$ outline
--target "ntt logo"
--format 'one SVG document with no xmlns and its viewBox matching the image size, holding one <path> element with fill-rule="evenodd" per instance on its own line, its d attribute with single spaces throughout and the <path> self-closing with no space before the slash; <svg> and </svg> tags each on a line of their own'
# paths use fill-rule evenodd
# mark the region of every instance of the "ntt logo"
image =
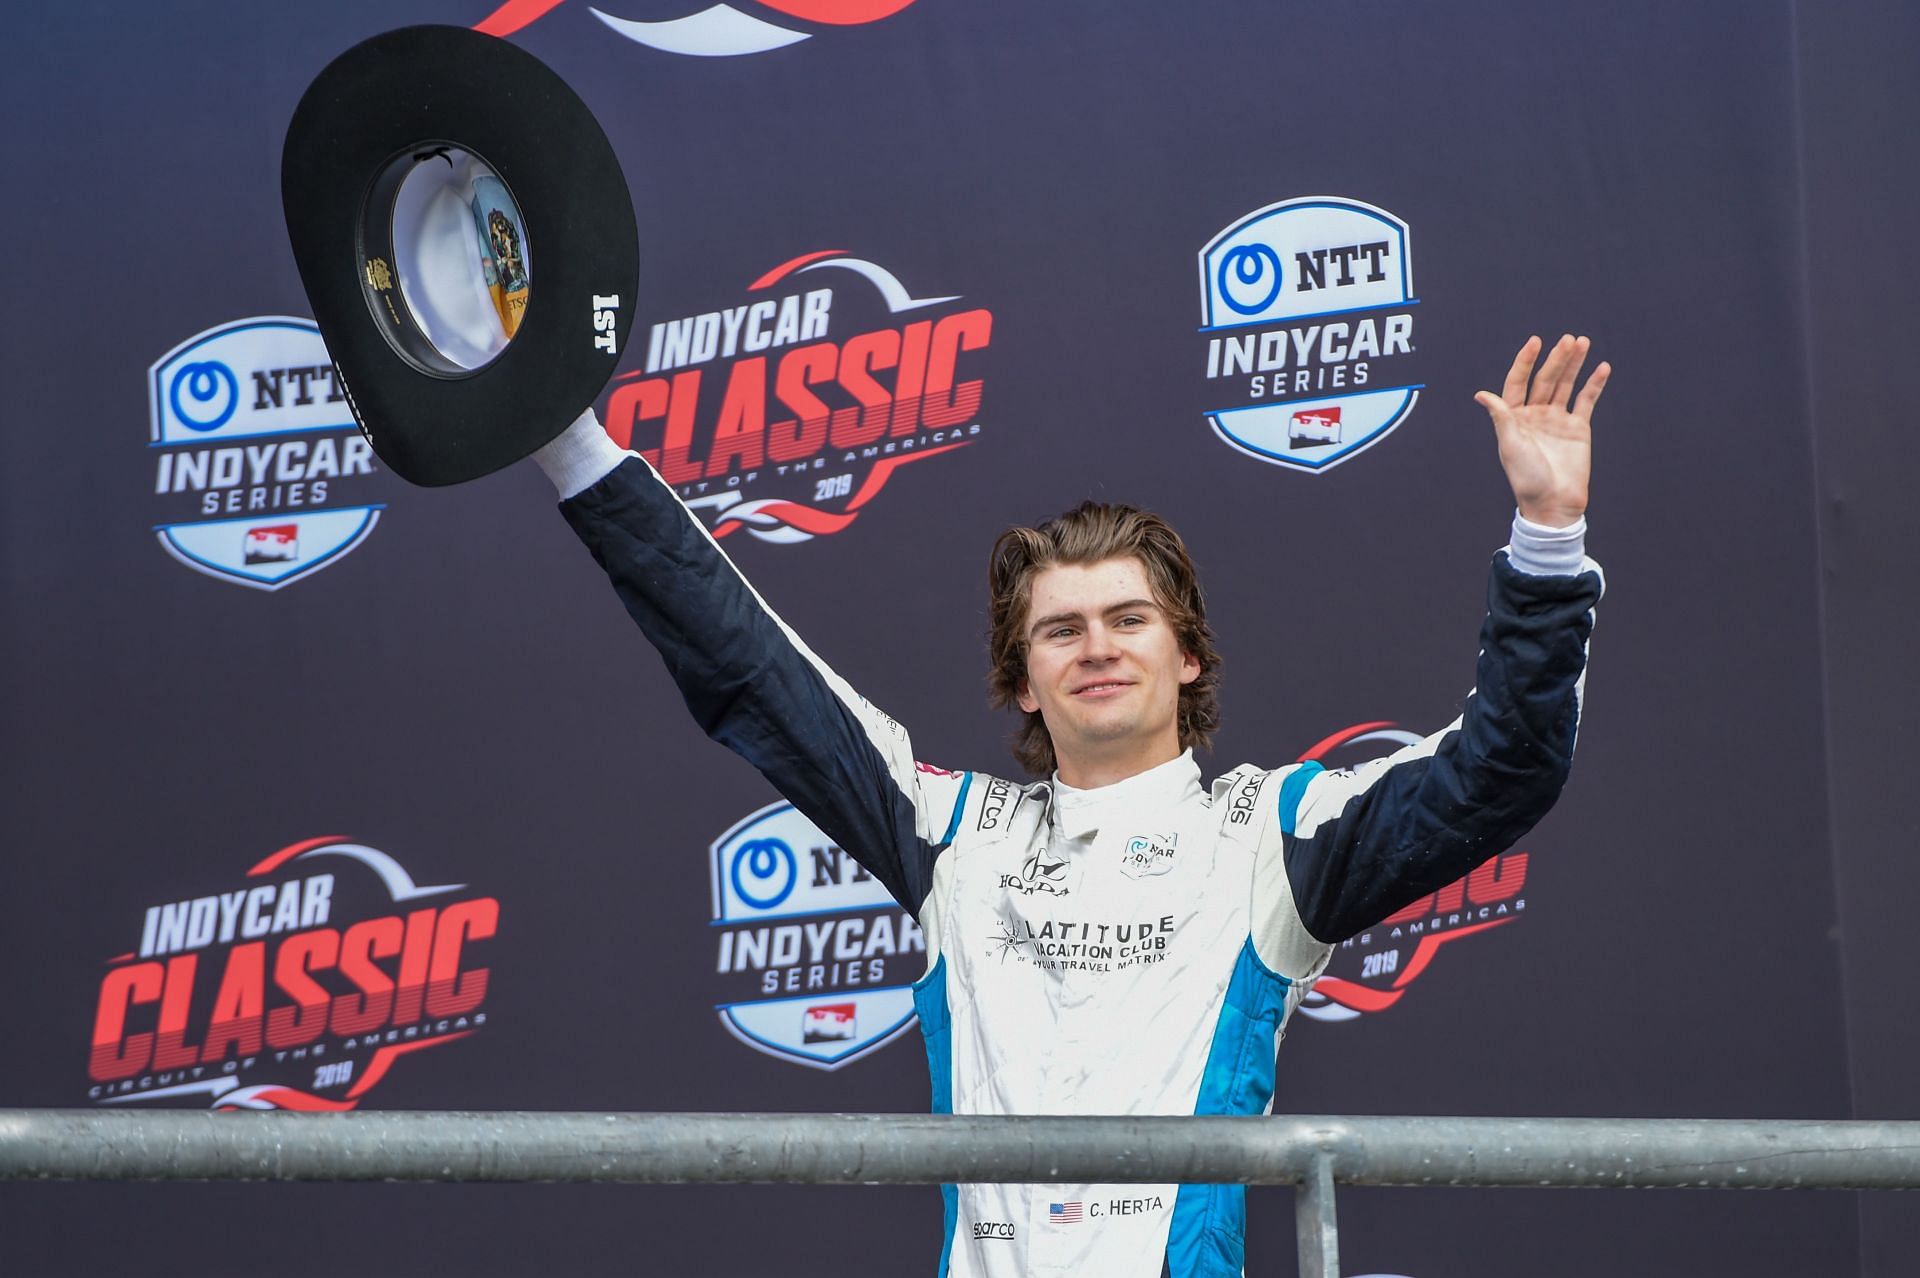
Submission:
<svg viewBox="0 0 1920 1278">
<path fill-rule="evenodd" d="M 912 918 L 895 903 L 882 885 L 789 804 L 780 801 L 737 821 L 710 845 L 716 1010 L 724 1030 L 753 1050 L 814 1069 L 833 1070 L 862 1058 L 909 1030 L 915 1021 L 910 985 L 926 968 L 925 937 Z"/>
<path fill-rule="evenodd" d="M 258 315 L 230 322 L 194 335 L 162 356 L 149 369 L 149 454 L 154 472 L 151 526 L 164 552 L 203 576 L 267 592 L 277 591 L 341 560 L 365 541 L 380 519 L 385 503 L 367 501 L 378 468 L 370 446 L 354 424 L 329 354 L 312 319 Z"/>
</svg>

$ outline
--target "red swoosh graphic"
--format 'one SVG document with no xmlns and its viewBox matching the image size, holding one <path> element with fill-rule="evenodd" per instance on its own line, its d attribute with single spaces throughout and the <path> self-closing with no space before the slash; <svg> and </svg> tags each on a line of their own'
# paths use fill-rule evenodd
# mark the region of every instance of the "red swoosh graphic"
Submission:
<svg viewBox="0 0 1920 1278">
<path fill-rule="evenodd" d="M 1396 726 L 1393 721 L 1375 721 L 1355 725 L 1335 733 L 1310 747 L 1299 756 L 1297 762 L 1317 761 L 1328 752 L 1351 740 L 1368 732 Z"/>
<path fill-rule="evenodd" d="M 801 255 L 773 268 L 747 286 L 749 292 L 767 287 L 809 263 L 827 258 L 847 255 L 845 250 L 826 250 Z"/>
<path fill-rule="evenodd" d="M 767 7 L 794 17 L 823 24 L 838 25 L 856 25 L 873 22 L 892 15 L 911 5 L 915 0 L 759 0 Z"/>
<path fill-rule="evenodd" d="M 1401 998 L 1404 990 L 1379 991 L 1357 983 L 1333 977 L 1321 976 L 1313 988 L 1335 1002 L 1361 1012 L 1377 1012 L 1391 1006 Z"/>
<path fill-rule="evenodd" d="M 1313 987 L 1334 1002 L 1363 1013 L 1382 1011 L 1396 1003 L 1405 993 L 1408 986 L 1426 970 L 1440 946 L 1449 941 L 1514 921 L 1512 916 L 1471 925 L 1443 933 L 1422 937 L 1407 966 L 1399 975 L 1391 989 L 1381 990 L 1341 978 L 1322 976 Z"/>
<path fill-rule="evenodd" d="M 353 1110 L 357 1107 L 354 1101 L 336 1101 L 289 1087 L 268 1087 L 260 1090 L 256 1095 L 261 1099 L 268 1100 L 280 1109 L 307 1112 L 341 1112 Z M 231 1110 L 239 1107 L 229 1105 L 216 1105 L 217 1110 Z"/>
<path fill-rule="evenodd" d="M 769 515 L 790 526 L 815 535 L 828 535 L 842 530 L 854 522 L 856 510 L 869 501 L 883 488 L 894 471 L 901 466 L 967 446 L 971 440 L 893 457 L 875 463 L 859 491 L 850 499 L 845 514 L 838 514 L 792 501 L 775 501 L 761 507 L 757 513 Z M 716 522 L 713 534 L 716 538 L 728 535 L 747 524 L 733 515 L 722 515 Z"/>
<path fill-rule="evenodd" d="M 967 446 L 964 442 L 897 456 L 877 462 L 869 473 L 861 488 L 848 503 L 848 511 L 856 510 L 874 497 L 885 484 L 894 470 L 901 466 Z"/>
<path fill-rule="evenodd" d="M 247 873 L 250 878 L 270 873 L 280 865 L 306 851 L 325 844 L 344 841 L 347 836 L 333 835 L 303 840 L 290 845 L 272 854 L 251 868 Z"/>
<path fill-rule="evenodd" d="M 469 1036 L 473 1030 L 456 1032 L 435 1038 L 381 1047 L 375 1054 L 366 1071 L 347 1092 L 348 1097 L 357 1097 L 368 1091 L 381 1080 L 398 1057 L 407 1053 L 435 1046 Z"/>
<path fill-rule="evenodd" d="M 565 1 L 563 0 L 509 0 L 473 27 L 476 32 L 502 37 L 512 34 L 536 21 Z"/>
<path fill-rule="evenodd" d="M 854 521 L 855 516 L 838 514 L 790 501 L 776 501 L 760 508 L 759 513 L 769 515 L 787 525 L 815 535 L 827 535 L 843 530 Z M 725 536 L 746 525 L 744 521 L 729 515 L 723 515 L 717 523 L 714 532 L 715 537 Z"/>
<path fill-rule="evenodd" d="M 1423 937 L 1417 946 L 1406 968 L 1394 982 L 1394 990 L 1403 989 L 1421 974 L 1431 962 L 1435 953 L 1441 945 L 1449 941 L 1514 921 L 1514 917 L 1510 916 Z"/>
</svg>

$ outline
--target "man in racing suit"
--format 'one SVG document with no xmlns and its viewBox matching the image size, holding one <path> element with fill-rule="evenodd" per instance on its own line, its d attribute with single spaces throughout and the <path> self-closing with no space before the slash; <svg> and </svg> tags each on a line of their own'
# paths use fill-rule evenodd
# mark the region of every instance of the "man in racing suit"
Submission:
<svg viewBox="0 0 1920 1278">
<path fill-rule="evenodd" d="M 1475 688 L 1460 718 L 1436 735 L 1354 770 L 1242 765 L 1207 786 L 1175 724 L 1177 693 L 1200 675 L 1136 557 L 1041 567 L 1023 619 L 1019 705 L 1042 717 L 1058 768 L 1034 784 L 917 763 L 906 730 L 859 695 L 785 626 L 644 460 L 616 448 L 589 413 L 535 457 L 560 489 L 563 513 L 608 573 L 625 606 L 663 657 L 701 728 L 757 767 L 796 807 L 875 875 L 924 928 L 930 967 L 914 989 L 938 1112 L 981 1114 L 1261 1114 L 1272 1107 L 1276 1039 L 1338 942 L 1512 845 L 1554 802 L 1570 766 L 1599 569 L 1583 556 L 1590 414 L 1610 371 L 1603 363 L 1567 408 L 1587 343 L 1567 336 L 1532 377 L 1538 338 L 1521 348 L 1502 395 L 1482 392 L 1518 504 L 1511 544 L 1494 557 Z M 1242 1273 L 1245 1192 L 1237 1185 L 947 1185 L 940 1276 L 1101 1275 L 1107 1278 L 1224 1278 Z"/>
</svg>

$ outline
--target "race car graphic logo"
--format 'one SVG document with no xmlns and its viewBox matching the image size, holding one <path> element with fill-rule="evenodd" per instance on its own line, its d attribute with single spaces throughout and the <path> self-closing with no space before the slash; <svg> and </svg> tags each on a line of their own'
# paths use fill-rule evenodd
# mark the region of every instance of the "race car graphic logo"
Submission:
<svg viewBox="0 0 1920 1278">
<path fill-rule="evenodd" d="M 1326 471 L 1377 444 L 1410 416 L 1423 384 L 1416 375 L 1411 252 L 1407 223 L 1382 208 L 1344 197 L 1318 196 L 1288 200 L 1254 211 L 1218 232 L 1199 252 L 1207 418 L 1222 441 L 1250 457 L 1308 472 Z"/>
<path fill-rule="evenodd" d="M 1338 443 L 1342 441 L 1340 407 L 1336 405 L 1318 409 L 1297 411 L 1292 415 L 1289 433 L 1289 445 L 1295 448 L 1321 443 Z"/>
<path fill-rule="evenodd" d="M 847 530 L 903 469 L 951 454 L 979 440 L 984 382 L 975 369 L 992 336 L 993 315 L 985 308 L 964 306 L 960 296 L 916 296 L 886 267 L 838 250 L 812 252 L 779 264 L 747 283 L 743 299 L 723 308 L 650 325 L 642 368 L 615 376 L 601 419 L 618 445 L 638 449 L 693 509 L 710 518 L 716 538 L 744 531 L 763 542 L 794 543 Z"/>
<path fill-rule="evenodd" d="M 329 356 L 312 321 L 287 317 L 254 317 L 212 328 L 176 346 L 149 368 L 149 442 L 154 464 L 154 493 L 162 518 L 153 527 L 162 549 L 187 567 L 215 579 L 273 592 L 338 562 L 365 540 L 379 521 L 383 503 L 348 504 L 343 498 L 363 491 L 378 467 L 370 447 L 354 425 Z"/>
<path fill-rule="evenodd" d="M 498 931 L 500 903 L 461 884 L 419 884 L 401 862 L 385 851 L 339 835 L 299 840 L 255 862 L 235 888 L 149 905 L 138 918 L 136 948 L 109 959 L 96 996 L 87 1097 L 101 1104 L 154 1103 L 231 1108 L 351 1111 L 404 1058 L 469 1037 L 487 1023 L 486 1002 L 491 975 L 484 944 Z"/>
<path fill-rule="evenodd" d="M 824 28 L 863 25 L 879 21 L 909 7 L 915 0 L 762 0 L 743 9 L 724 2 L 661 20 L 635 20 L 590 7 L 589 12 L 609 29 L 637 43 L 663 52 L 695 56 L 735 56 L 764 52 L 803 42 L 816 33 L 788 25 L 792 20 Z M 498 36 L 511 35 L 560 6 L 565 0 L 508 0 L 474 27 L 477 31 Z M 783 21 L 773 21 L 748 11 L 757 8 L 778 13 Z"/>
<path fill-rule="evenodd" d="M 756 811 L 729 828 L 709 848 L 720 987 L 719 1018 L 726 1031 L 753 1049 L 793 1063 L 831 1071 L 868 1055 L 909 1030 L 916 1020 L 910 984 L 926 969 L 925 938 L 914 919 L 897 905 L 882 885 L 789 804 L 782 801 Z"/>
<path fill-rule="evenodd" d="M 1453 883 L 1414 902 L 1337 947 L 1325 975 L 1320 977 L 1299 1007 L 1300 1014 L 1321 1021 L 1347 1021 L 1389 1009 L 1401 1001 L 1449 945 L 1515 922 L 1526 911 L 1525 885 L 1530 854 L 1516 850 L 1499 855 Z M 1349 768 L 1419 742 L 1423 738 L 1387 720 L 1352 725 L 1312 746 L 1300 758 Z"/>
<path fill-rule="evenodd" d="M 297 560 L 299 526 L 295 523 L 248 529 L 244 559 L 247 564 L 282 563 Z"/>
<path fill-rule="evenodd" d="M 857 1038 L 857 1005 L 853 1003 L 838 1003 L 830 1005 L 813 1006 L 808 1008 L 803 1019 L 803 1042 L 808 1043 L 834 1042 L 841 1043 Z"/>
</svg>

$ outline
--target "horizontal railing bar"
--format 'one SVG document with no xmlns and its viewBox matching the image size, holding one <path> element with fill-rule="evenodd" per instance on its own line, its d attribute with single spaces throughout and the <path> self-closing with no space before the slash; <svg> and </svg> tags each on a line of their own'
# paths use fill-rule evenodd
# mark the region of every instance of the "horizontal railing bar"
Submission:
<svg viewBox="0 0 1920 1278">
<path fill-rule="evenodd" d="M 1361 1185 L 1892 1189 L 1920 1187 L 1920 1122 L 1426 1117 L 999 1117 L 908 1115 L 366 1112 L 332 1113 L 0 1109 L 0 1179 L 597 1182 L 656 1183 L 1300 1183 L 1324 1152 L 1339 1183 Z"/>
</svg>

